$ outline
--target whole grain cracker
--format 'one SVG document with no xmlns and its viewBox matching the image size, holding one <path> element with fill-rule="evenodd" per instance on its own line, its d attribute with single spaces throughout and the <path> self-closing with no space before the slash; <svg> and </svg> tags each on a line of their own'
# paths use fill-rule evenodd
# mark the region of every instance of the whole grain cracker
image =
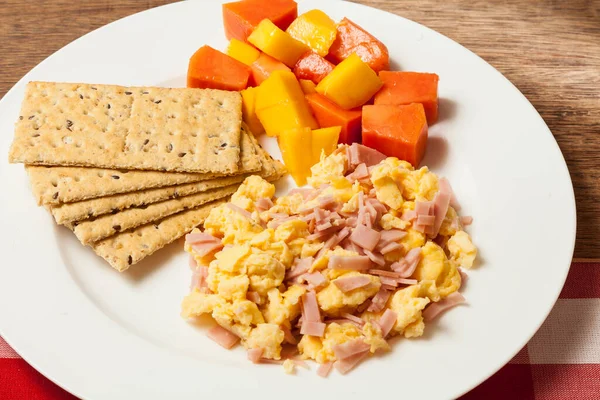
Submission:
<svg viewBox="0 0 600 400">
<path fill-rule="evenodd" d="M 133 207 L 137 207 L 166 200 L 190 195 L 212 189 L 231 185 L 242 182 L 247 175 L 240 175 L 231 177 L 222 178 L 163 188 L 152 189 L 97 198 L 72 203 L 68 203 L 48 207 L 58 224 L 64 224 L 87 219 L 110 213 L 116 213 L 121 210 Z M 275 172 L 274 162 L 260 146 L 256 140 L 252 138 L 253 143 L 257 146 L 256 148 L 262 167 L 259 175 L 265 178 L 273 176 Z"/>
<path fill-rule="evenodd" d="M 30 82 L 27 86 L 9 155 L 10 162 L 41 165 L 80 166 L 120 169 L 132 169 L 229 174 L 237 171 L 240 151 L 241 107 L 241 95 L 237 92 L 202 89 L 140 87 L 126 87 L 110 85 L 43 82 Z"/>
<path fill-rule="evenodd" d="M 163 247 L 183 236 L 199 225 L 203 223 L 213 208 L 225 204 L 227 200 L 223 199 L 218 201 L 206 204 L 198 208 L 181 212 L 170 216 L 159 222 L 148 224 L 127 232 L 123 232 L 90 245 L 98 255 L 103 258 L 114 268 L 121 272 Z M 273 160 L 275 167 L 273 175 L 264 179 L 275 181 L 286 174 L 285 167 L 278 160 Z"/>
<path fill-rule="evenodd" d="M 95 219 L 85 220 L 81 222 L 72 224 L 65 225 L 73 230 L 78 239 L 85 245 L 98 241 L 118 233 L 162 219 L 168 216 L 182 211 L 200 206 L 209 202 L 229 196 L 235 192 L 239 186 L 234 184 L 227 187 L 215 189 L 208 191 L 184 197 L 151 204 L 147 206 L 141 207 L 130 208 L 114 214 L 106 214 Z"/>
<path fill-rule="evenodd" d="M 171 186 L 207 180 L 222 176 L 222 174 L 196 174 L 165 172 L 125 170 L 117 170 L 77 167 L 62 167 L 28 166 L 26 168 L 30 178 L 31 187 L 38 204 L 53 204 L 68 203 L 117 194 L 161 187 Z M 241 139 L 240 166 L 237 173 L 246 174 L 260 170 L 264 156 L 258 152 L 252 134 L 242 128 Z"/>
<path fill-rule="evenodd" d="M 178 239 L 199 225 L 203 223 L 213 208 L 225 203 L 225 199 L 209 203 L 197 208 L 181 212 L 170 216 L 158 222 L 145 225 L 128 232 L 124 232 L 92 244 L 91 246 L 95 253 L 104 259 L 114 268 L 120 272 L 127 270 L 131 265 L 135 264 L 170 243 Z"/>
</svg>

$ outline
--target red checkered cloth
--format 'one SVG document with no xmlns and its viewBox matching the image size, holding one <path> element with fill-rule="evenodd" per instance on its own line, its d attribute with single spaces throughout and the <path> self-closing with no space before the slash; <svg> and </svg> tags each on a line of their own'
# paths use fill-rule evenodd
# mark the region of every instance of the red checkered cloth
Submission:
<svg viewBox="0 0 600 400">
<path fill-rule="evenodd" d="M 547 320 L 525 348 L 508 364 L 488 380 L 461 398 L 467 400 L 475 399 L 564 400 L 600 400 L 600 262 L 574 262 L 572 266 L 565 286 L 558 301 Z M 53 400 L 74 399 L 74 397 L 50 382 L 26 363 L 0 338 L 0 399 L 21 400 Z"/>
</svg>

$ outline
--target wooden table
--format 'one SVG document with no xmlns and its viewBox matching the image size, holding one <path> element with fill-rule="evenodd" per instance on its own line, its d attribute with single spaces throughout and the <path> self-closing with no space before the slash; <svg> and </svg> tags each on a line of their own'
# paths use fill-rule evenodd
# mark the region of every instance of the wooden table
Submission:
<svg viewBox="0 0 600 400">
<path fill-rule="evenodd" d="M 522 91 L 542 115 L 558 142 L 568 164 L 575 189 L 578 212 L 578 227 L 575 257 L 581 259 L 600 259 L 600 141 L 600 0 L 573 0 L 567 1 L 545 0 L 419 0 L 359 0 L 358 2 L 398 14 L 428 26 L 457 41 L 475 52 L 496 67 Z M 28 71 L 49 55 L 80 36 L 107 23 L 136 12 L 171 2 L 163 0 L 94 0 L 82 2 L 71 0 L 3 0 L 0 9 L 0 97 Z"/>
</svg>

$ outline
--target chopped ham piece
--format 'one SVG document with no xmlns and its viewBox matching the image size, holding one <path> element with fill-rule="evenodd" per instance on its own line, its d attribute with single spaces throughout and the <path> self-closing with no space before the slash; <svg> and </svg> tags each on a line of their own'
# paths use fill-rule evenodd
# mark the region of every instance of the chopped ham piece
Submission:
<svg viewBox="0 0 600 400">
<path fill-rule="evenodd" d="M 341 313 L 341 315 L 342 317 L 354 322 L 359 325 L 362 326 L 365 324 L 365 321 L 361 318 L 351 314 L 347 313 Z"/>
<path fill-rule="evenodd" d="M 415 211 L 417 215 L 433 215 L 434 206 L 432 201 L 417 201 L 416 200 L 414 212 Z"/>
<path fill-rule="evenodd" d="M 371 299 L 367 299 L 366 301 L 361 304 L 357 307 L 357 312 L 361 313 L 368 309 L 371 305 L 372 304 L 372 300 Z"/>
<path fill-rule="evenodd" d="M 255 202 L 255 206 L 257 210 L 261 212 L 266 211 L 273 207 L 274 204 L 270 198 L 261 198 Z"/>
<path fill-rule="evenodd" d="M 220 249 L 223 248 L 223 244 L 219 241 L 214 242 L 206 242 L 193 244 L 191 247 L 198 256 L 203 257 L 210 253 Z"/>
<path fill-rule="evenodd" d="M 284 341 L 292 345 L 296 345 L 297 344 L 297 340 L 296 339 L 289 328 L 283 325 L 280 325 L 281 330 L 284 332 Z M 297 350 L 297 347 L 293 349 Z"/>
<path fill-rule="evenodd" d="M 435 196 L 433 201 L 434 205 L 434 211 L 435 221 L 433 227 L 433 231 L 432 236 L 435 237 L 438 233 L 444 219 L 447 213 L 452 195 L 452 190 L 447 180 L 443 178 L 439 180 L 439 191 Z"/>
<path fill-rule="evenodd" d="M 206 278 L 208 275 L 208 267 L 204 266 L 198 266 L 194 271 L 192 275 L 191 288 L 191 290 L 198 289 L 202 289 L 207 287 Z"/>
<path fill-rule="evenodd" d="M 290 217 L 289 216 L 289 215 L 285 213 L 269 213 L 269 216 L 271 219 L 278 220 L 282 219 Z"/>
<path fill-rule="evenodd" d="M 400 278 L 396 280 L 399 283 L 397 284 L 413 285 L 418 283 L 419 282 L 415 279 L 412 279 Z"/>
<path fill-rule="evenodd" d="M 368 276 L 351 276 L 353 277 L 339 278 L 332 282 L 344 293 L 369 285 L 371 281 Z"/>
<path fill-rule="evenodd" d="M 326 210 L 323 210 L 319 208 L 315 208 L 313 212 L 316 222 L 320 222 L 324 220 L 327 217 L 328 213 Z"/>
<path fill-rule="evenodd" d="M 359 271 L 368 270 L 372 265 L 371 260 L 366 256 L 332 256 L 329 258 L 328 267 L 330 269 L 335 269 L 350 270 Z"/>
<path fill-rule="evenodd" d="M 311 256 L 306 258 L 299 258 L 295 259 L 294 267 L 286 273 L 285 279 L 287 280 L 295 278 L 307 272 L 311 267 L 314 260 Z"/>
<path fill-rule="evenodd" d="M 339 233 L 338 231 L 337 237 L 338 243 L 336 243 L 336 245 L 341 242 L 349 236 L 351 231 L 348 227 L 344 227 Z"/>
<path fill-rule="evenodd" d="M 366 164 L 362 163 L 356 167 L 354 171 L 346 176 L 347 179 L 351 182 L 362 179 L 369 178 L 369 172 L 367 168 Z"/>
<path fill-rule="evenodd" d="M 317 375 L 321 377 L 326 378 L 329 374 L 331 371 L 333 367 L 333 362 L 326 362 L 328 363 L 320 364 L 320 365 L 317 370 Z"/>
<path fill-rule="evenodd" d="M 381 287 L 382 288 L 389 291 L 393 291 L 397 289 L 397 282 L 395 285 L 391 285 L 383 284 L 382 282 Z"/>
<path fill-rule="evenodd" d="M 321 286 L 327 283 L 327 279 L 324 277 L 322 273 L 317 271 L 318 272 L 309 273 L 301 275 L 300 278 L 301 278 L 311 285 L 312 287 L 316 288 Z"/>
<path fill-rule="evenodd" d="M 230 349 L 239 341 L 239 337 L 234 334 L 228 330 L 224 328 L 219 325 L 212 328 L 207 332 L 207 336 L 214 341 L 226 349 Z"/>
<path fill-rule="evenodd" d="M 381 276 L 380 279 L 381 284 L 390 287 L 394 288 L 397 287 L 398 283 L 398 282 L 396 279 L 384 276 Z"/>
<path fill-rule="evenodd" d="M 464 303 L 465 299 L 463 295 L 458 292 L 454 292 L 445 298 L 439 301 L 440 302 L 433 303 L 426 307 L 422 313 L 424 320 L 429 321 L 435 318 L 440 314 L 445 311 L 457 305 Z"/>
<path fill-rule="evenodd" d="M 344 318 L 335 318 L 333 319 L 329 319 L 325 321 L 327 324 L 336 323 L 340 325 L 342 325 L 348 323 L 349 323 L 356 326 L 360 328 L 364 325 L 364 323 L 362 324 L 357 323 L 356 321 Z"/>
<path fill-rule="evenodd" d="M 387 206 L 380 202 L 378 199 L 374 198 L 370 198 L 365 201 L 368 203 L 378 212 L 378 219 L 381 215 L 386 214 L 388 210 Z"/>
<path fill-rule="evenodd" d="M 364 249 L 365 254 L 369 257 L 370 260 L 377 264 L 381 266 L 384 266 L 385 264 L 385 259 L 383 255 L 374 253 L 368 250 Z"/>
<path fill-rule="evenodd" d="M 250 301 L 254 302 L 255 303 L 259 303 L 261 302 L 261 298 L 259 293 L 254 291 L 248 291 L 246 295 L 246 298 Z"/>
<path fill-rule="evenodd" d="M 395 242 L 403 238 L 407 235 L 407 232 L 400 230 L 396 229 L 393 229 L 389 230 L 384 230 L 380 232 L 381 236 L 381 242 L 385 243 L 386 244 L 390 243 Z"/>
<path fill-rule="evenodd" d="M 320 232 L 330 228 L 333 226 L 330 221 L 326 221 L 319 224 L 317 224 L 316 229 Z"/>
<path fill-rule="evenodd" d="M 268 228 L 275 229 L 276 229 L 281 225 L 287 222 L 292 221 L 301 220 L 296 216 L 286 216 L 288 217 L 274 219 L 267 224 Z"/>
<path fill-rule="evenodd" d="M 312 194 L 315 192 L 316 192 L 316 190 L 311 188 L 294 188 L 288 192 L 288 195 L 291 196 L 298 193 L 301 194 L 304 199 L 306 199 Z"/>
<path fill-rule="evenodd" d="M 335 205 L 336 203 L 335 199 L 333 196 L 329 195 L 327 196 L 325 196 L 319 199 L 319 206 L 323 208 L 329 208 Z"/>
<path fill-rule="evenodd" d="M 457 212 L 460 211 L 461 207 L 455 195 L 455 194 L 446 178 L 441 178 L 439 182 L 441 187 L 441 185 L 447 186 L 446 187 L 450 194 L 450 200 L 449 205 L 457 211 Z"/>
<path fill-rule="evenodd" d="M 416 248 L 412 249 L 407 253 L 403 259 L 399 261 L 392 264 L 390 268 L 399 274 L 403 278 L 407 278 L 411 276 L 414 272 L 421 258 L 421 247 Z"/>
<path fill-rule="evenodd" d="M 388 277 L 396 279 L 401 277 L 399 273 L 393 271 L 389 271 L 377 269 L 372 269 L 368 271 L 371 275 L 376 275 Z"/>
<path fill-rule="evenodd" d="M 425 215 L 418 215 L 416 223 L 417 225 L 426 226 L 433 226 L 435 222 L 436 218 L 435 216 Z"/>
<path fill-rule="evenodd" d="M 257 364 L 261 361 L 262 354 L 264 353 L 264 349 L 262 348 L 256 348 L 252 349 L 247 349 L 247 354 L 248 358 L 252 363 Z"/>
<path fill-rule="evenodd" d="M 460 289 L 462 289 L 465 285 L 468 280 L 468 275 L 462 268 L 458 268 L 459 273 L 461 277 L 461 285 Z"/>
<path fill-rule="evenodd" d="M 326 324 L 321 322 L 307 321 L 303 321 L 300 332 L 301 334 L 306 335 L 319 337 L 323 337 L 326 328 Z"/>
<path fill-rule="evenodd" d="M 189 267 L 193 270 L 195 270 L 198 265 L 195 259 L 194 255 L 190 254 L 189 255 L 189 259 L 188 263 Z"/>
<path fill-rule="evenodd" d="M 461 217 L 460 218 L 460 223 L 464 226 L 468 226 L 472 224 L 473 222 L 473 217 L 469 216 L 463 216 Z"/>
<path fill-rule="evenodd" d="M 208 234 L 204 233 L 190 233 L 185 236 L 185 241 L 186 243 L 191 245 L 200 243 L 213 242 L 220 242 L 220 239 Z"/>
<path fill-rule="evenodd" d="M 312 235 L 315 231 L 316 225 L 316 222 L 314 218 L 312 218 L 308 223 L 308 230 Z"/>
<path fill-rule="evenodd" d="M 417 213 L 413 210 L 405 210 L 401 216 L 401 219 L 405 221 L 411 221 L 417 218 Z"/>
<path fill-rule="evenodd" d="M 350 240 L 361 247 L 367 250 L 371 251 L 375 248 L 381 237 L 380 232 L 362 225 L 358 225 L 354 230 L 350 236 Z"/>
<path fill-rule="evenodd" d="M 314 291 L 309 291 L 302 296 L 302 316 L 304 322 L 321 322 L 321 317 L 319 307 L 317 301 L 316 295 Z"/>
<path fill-rule="evenodd" d="M 361 339 L 354 339 L 341 344 L 337 344 L 332 346 L 332 350 L 333 350 L 337 360 L 343 360 L 353 356 L 362 352 L 370 350 L 370 345 L 366 343 Z"/>
<path fill-rule="evenodd" d="M 354 168 L 360 164 L 366 164 L 367 167 L 375 165 L 386 159 L 386 156 L 378 151 L 368 147 L 355 143 L 349 146 L 347 154 L 350 168 Z"/>
<path fill-rule="evenodd" d="M 355 367 L 357 365 L 364 359 L 368 356 L 369 350 L 365 351 L 354 355 L 345 359 L 336 361 L 333 366 L 342 374 L 345 374 Z"/>
<path fill-rule="evenodd" d="M 389 333 L 393 327 L 396 322 L 397 318 L 397 313 L 390 309 L 386 309 L 386 310 L 381 317 L 378 322 L 382 332 L 382 336 L 385 338 Z"/>
<path fill-rule="evenodd" d="M 378 312 L 382 310 L 385 306 L 391 294 L 390 291 L 381 287 L 377 294 L 373 297 L 371 305 L 368 307 L 367 311 L 374 312 Z"/>
<path fill-rule="evenodd" d="M 232 203 L 227 203 L 226 206 L 232 210 L 239 213 L 246 218 L 251 219 L 252 219 L 252 214 L 248 211 Z"/>
<path fill-rule="evenodd" d="M 381 254 L 385 255 L 389 253 L 399 249 L 403 247 L 403 245 L 399 243 L 393 242 L 391 242 L 386 245 L 379 250 Z"/>
</svg>

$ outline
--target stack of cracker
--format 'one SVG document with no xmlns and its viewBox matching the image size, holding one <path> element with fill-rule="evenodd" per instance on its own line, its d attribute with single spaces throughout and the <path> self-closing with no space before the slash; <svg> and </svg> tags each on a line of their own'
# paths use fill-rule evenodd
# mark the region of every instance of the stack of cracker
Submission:
<svg viewBox="0 0 600 400">
<path fill-rule="evenodd" d="M 242 122 L 240 93 L 211 90 L 32 82 L 27 87 L 9 158 L 11 162 L 25 163 L 34 194 L 39 204 L 47 208 L 58 223 L 71 229 L 82 243 L 89 246 L 118 271 L 123 271 L 203 223 L 212 208 L 226 201 L 248 175 L 257 174 L 270 181 L 278 179 L 285 173 L 282 164 L 272 159 L 260 146 L 252 134 Z"/>
</svg>

